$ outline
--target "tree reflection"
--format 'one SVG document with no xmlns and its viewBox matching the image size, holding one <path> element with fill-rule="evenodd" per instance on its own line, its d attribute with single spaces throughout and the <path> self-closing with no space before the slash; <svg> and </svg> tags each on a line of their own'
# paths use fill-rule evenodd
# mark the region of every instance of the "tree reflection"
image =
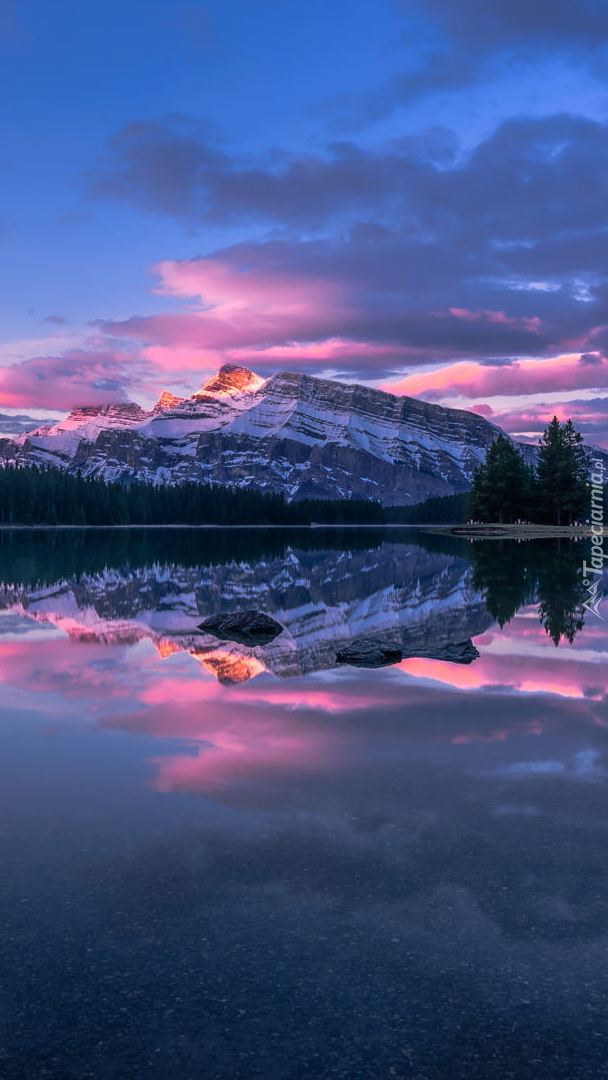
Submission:
<svg viewBox="0 0 608 1080">
<path fill-rule="evenodd" d="M 539 605 L 538 612 L 541 623 L 557 647 L 564 637 L 571 645 L 577 633 L 584 627 L 584 615 L 583 602 L 586 591 L 582 582 L 582 551 L 580 545 L 564 544 L 559 540 L 557 547 L 549 548 L 539 562 L 537 573 L 537 593 Z"/>
<path fill-rule="evenodd" d="M 584 624 L 582 570 L 583 550 L 581 541 L 568 540 L 550 541 L 537 540 L 520 542 L 501 539 L 472 542 L 468 553 L 473 564 L 472 586 L 482 594 L 489 612 L 502 628 L 526 604 L 537 603 L 540 622 L 556 647 L 563 638 L 571 644 Z"/>
</svg>

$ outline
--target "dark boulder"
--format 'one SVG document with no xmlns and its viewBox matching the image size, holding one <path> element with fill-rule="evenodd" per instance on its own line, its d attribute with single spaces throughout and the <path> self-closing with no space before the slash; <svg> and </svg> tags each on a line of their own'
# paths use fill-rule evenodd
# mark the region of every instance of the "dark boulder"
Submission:
<svg viewBox="0 0 608 1080">
<path fill-rule="evenodd" d="M 243 612 L 229 613 L 219 613 L 210 617 L 199 625 L 199 629 L 216 637 L 220 640 L 232 641 L 247 646 L 266 645 L 275 639 L 284 629 L 282 625 L 264 613 L 253 610 L 248 610 Z"/>
<path fill-rule="evenodd" d="M 403 654 L 403 658 L 421 658 L 441 660 L 462 664 L 469 664 L 478 658 L 480 654 L 469 638 L 464 641 L 456 643 L 448 643 L 434 647 L 432 646 L 425 649 L 409 651 Z"/>
<path fill-rule="evenodd" d="M 481 655 L 469 639 L 461 642 L 427 647 L 422 649 L 404 651 L 393 644 L 374 639 L 360 639 L 336 654 L 336 663 L 360 667 L 373 668 L 391 665 L 408 658 L 422 658 L 440 660 L 462 664 L 469 664 Z"/>
<path fill-rule="evenodd" d="M 336 662 L 358 667 L 375 668 L 398 663 L 402 659 L 403 654 L 401 649 L 391 644 L 373 639 L 361 639 L 336 654 Z"/>
</svg>

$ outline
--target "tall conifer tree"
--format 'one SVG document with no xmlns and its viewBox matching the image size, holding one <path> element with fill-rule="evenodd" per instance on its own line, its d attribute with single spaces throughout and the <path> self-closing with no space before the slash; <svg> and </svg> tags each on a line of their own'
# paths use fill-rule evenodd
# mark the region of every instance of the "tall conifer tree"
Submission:
<svg viewBox="0 0 608 1080">
<path fill-rule="evenodd" d="M 556 525 L 569 524 L 582 517 L 588 496 L 587 485 L 589 466 L 587 455 L 583 447 L 582 435 L 576 431 L 570 419 L 562 424 L 555 415 L 540 440 L 537 464 L 536 496 L 539 515 L 542 521 Z"/>
<path fill-rule="evenodd" d="M 501 434 L 488 449 L 485 462 L 476 468 L 473 478 L 469 507 L 469 514 L 474 519 L 488 522 L 509 523 L 526 516 L 530 498 L 531 472 L 521 453 L 509 438 Z"/>
</svg>

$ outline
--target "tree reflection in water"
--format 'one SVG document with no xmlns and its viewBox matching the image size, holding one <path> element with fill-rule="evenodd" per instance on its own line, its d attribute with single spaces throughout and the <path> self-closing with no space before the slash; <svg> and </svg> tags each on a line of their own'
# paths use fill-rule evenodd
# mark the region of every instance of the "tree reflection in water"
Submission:
<svg viewBox="0 0 608 1080">
<path fill-rule="evenodd" d="M 484 540 L 471 543 L 468 553 L 473 565 L 472 586 L 482 594 L 489 612 L 502 628 L 526 604 L 537 603 L 540 622 L 556 647 L 563 640 L 572 643 L 584 624 L 583 601 L 586 593 L 582 581 L 582 565 L 585 552 L 584 542 L 568 538 L 557 540 L 535 540 L 518 542 L 512 539 Z"/>
</svg>

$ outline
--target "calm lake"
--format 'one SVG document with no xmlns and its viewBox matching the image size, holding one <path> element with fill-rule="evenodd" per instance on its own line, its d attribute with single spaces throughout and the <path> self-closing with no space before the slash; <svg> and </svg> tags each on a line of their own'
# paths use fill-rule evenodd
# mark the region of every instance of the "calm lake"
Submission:
<svg viewBox="0 0 608 1080">
<path fill-rule="evenodd" d="M 579 1080 L 608 1076 L 608 713 L 606 702 L 608 623 L 583 609 L 582 564 L 588 541 L 471 541 L 407 530 L 7 530 L 0 535 L 0 951 L 0 1074 L 4 1080 L 251 1080 L 459 1080 Z M 217 637 L 199 627 L 211 615 L 252 609 L 267 613 L 283 630 L 258 646 Z M 337 662 L 338 654 L 378 641 L 404 656 L 391 666 L 369 668 Z"/>
</svg>

